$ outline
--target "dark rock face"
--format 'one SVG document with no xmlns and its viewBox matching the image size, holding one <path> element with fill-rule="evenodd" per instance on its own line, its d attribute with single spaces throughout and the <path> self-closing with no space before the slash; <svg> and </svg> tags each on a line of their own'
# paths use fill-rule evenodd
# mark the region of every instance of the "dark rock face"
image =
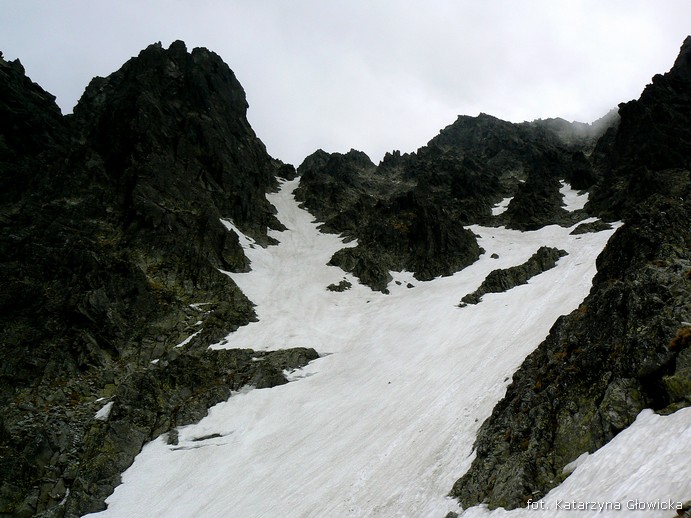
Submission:
<svg viewBox="0 0 691 518">
<path fill-rule="evenodd" d="M 612 227 L 611 225 L 600 220 L 595 220 L 597 221 L 587 223 L 583 223 L 577 226 L 570 234 L 572 235 L 576 235 L 593 232 L 598 232 L 611 229 Z"/>
<path fill-rule="evenodd" d="M 461 299 L 461 307 L 470 304 L 478 304 L 481 300 L 483 295 L 487 293 L 499 293 L 507 291 L 516 286 L 527 283 L 529 279 L 539 274 L 555 267 L 559 258 L 568 255 L 566 251 L 551 247 L 542 246 L 523 264 L 505 269 L 497 269 L 489 273 L 478 289 L 472 293 L 465 296 Z"/>
<path fill-rule="evenodd" d="M 279 227 L 264 196 L 267 189 L 276 186 L 275 169 L 262 143 L 254 134 L 246 118 L 247 104 L 243 90 L 233 73 L 217 55 L 205 49 L 196 49 L 188 53 L 183 42 L 177 41 L 167 50 L 153 44 L 109 77 L 93 79 L 74 111 L 75 124 L 81 129 L 80 134 L 101 157 L 107 174 L 121 192 L 125 222 L 137 221 L 137 230 L 156 231 L 190 224 L 189 220 L 200 212 L 199 205 L 210 199 L 218 213 L 265 240 L 265 227 Z M 177 201 L 179 206 L 152 202 L 163 194 L 169 203 Z"/>
<path fill-rule="evenodd" d="M 583 217 L 583 213 L 569 214 L 562 207 L 559 180 L 578 181 L 585 189 L 593 183 L 594 174 L 582 151 L 597 130 L 578 132 L 572 124 L 554 120 L 514 124 L 483 114 L 477 117 L 461 117 L 415 153 L 402 155 L 398 152 L 387 154 L 377 167 L 364 153 L 353 150 L 345 154 L 318 151 L 308 157 L 298 169 L 302 182 L 295 195 L 323 224 L 323 229 L 358 239 L 358 247 L 340 250 L 330 262 L 352 273 L 375 290 L 386 291 L 390 270 L 410 270 L 421 280 L 452 274 L 479 258 L 480 250 L 473 235 L 460 226 L 473 223 L 504 224 L 516 229 L 529 230 L 556 223 L 571 224 Z M 491 207 L 508 195 L 514 197 L 505 214 L 492 218 Z"/>
<path fill-rule="evenodd" d="M 392 156 L 386 166 L 375 167 L 364 153 L 354 150 L 344 155 L 335 153 L 331 155 L 319 151 L 308 157 L 297 170 L 302 176 L 301 185 L 295 195 L 324 222 L 324 230 L 338 231 L 358 239 L 358 247 L 342 249 L 332 257 L 330 263 L 356 275 L 365 284 L 376 290 L 385 291 L 390 278 L 389 270 L 413 270 L 418 279 L 427 280 L 439 275 L 447 275 L 473 262 L 479 255 L 480 250 L 472 233 L 456 224 L 450 214 L 413 189 L 415 183 L 406 178 L 396 163 L 400 155 Z M 378 173 L 382 167 L 386 170 L 382 176 Z"/>
<path fill-rule="evenodd" d="M 119 382 L 106 387 L 108 396 L 100 403 L 79 393 L 71 392 L 66 407 L 51 403 L 41 422 L 28 424 L 21 419 L 27 415 L 27 408 L 11 404 L 6 410 L 6 421 L 18 421 L 12 432 L 22 431 L 38 442 L 33 444 L 27 439 L 16 445 L 27 463 L 4 462 L 6 481 L 3 487 L 3 504 L 7 506 L 26 491 L 27 473 L 33 467 L 28 463 L 36 458 L 45 463 L 42 488 L 30 490 L 13 512 L 18 516 L 76 516 L 105 509 L 104 501 L 120 481 L 120 474 L 130 465 L 145 443 L 168 431 L 170 440 L 177 435 L 176 427 L 196 422 L 205 416 L 209 407 L 230 397 L 232 391 L 247 385 L 265 388 L 287 383 L 282 370 L 297 368 L 318 357 L 314 349 L 295 349 L 268 353 L 249 350 L 231 350 L 211 351 L 198 347 L 191 351 L 171 350 L 155 364 L 134 371 Z M 108 416 L 102 420 L 94 418 L 95 413 L 107 403 L 113 405 Z M 63 462 L 51 458 L 56 455 L 64 458 L 64 469 L 57 473 Z M 52 471 L 59 477 L 53 481 L 44 474 Z M 75 437 L 74 428 L 81 430 L 84 435 Z M 70 390 L 78 390 L 76 383 Z"/>
<path fill-rule="evenodd" d="M 12 62 L 5 61 L 0 53 L 0 139 L 0 197 L 3 207 L 9 202 L 13 202 L 29 188 L 36 188 L 36 174 L 52 160 L 51 150 L 65 145 L 67 138 L 66 124 L 53 96 L 26 77 L 24 69 L 19 60 Z"/>
<path fill-rule="evenodd" d="M 458 225 L 454 225 L 450 217 L 437 207 L 428 205 L 412 194 L 377 204 L 373 208 L 373 213 L 358 230 L 358 247 L 342 249 L 333 256 L 330 263 L 353 273 L 365 283 L 384 292 L 389 281 L 389 270 L 408 270 L 415 272 L 415 277 L 420 280 L 429 280 L 439 275 L 448 275 L 474 262 L 480 254 L 480 249 L 472 233 Z"/>
<path fill-rule="evenodd" d="M 683 197 L 688 191 L 690 181 L 689 172 L 691 162 L 691 129 L 688 124 L 691 110 L 691 37 L 687 37 L 672 69 L 664 75 L 656 75 L 637 100 L 620 104 L 620 122 L 617 129 L 608 136 L 598 148 L 604 172 L 588 208 L 612 219 L 620 218 L 629 210 L 653 194 L 659 194 L 672 197 Z"/>
<path fill-rule="evenodd" d="M 342 292 L 348 290 L 352 287 L 352 285 L 348 280 L 344 279 L 337 284 L 331 284 L 327 286 L 327 290 L 337 292 Z"/>
<path fill-rule="evenodd" d="M 691 283 L 688 276 L 691 261 L 688 232 L 683 231 L 690 223 L 688 207 L 662 199 L 653 199 L 639 210 L 621 230 L 615 234 L 598 260 L 598 271 L 592 291 L 579 308 L 571 314 L 558 320 L 544 343 L 528 357 L 514 377 L 506 395 L 480 430 L 476 443 L 477 457 L 470 469 L 454 486 L 452 493 L 466 506 L 487 502 L 490 507 L 514 508 L 523 505 L 538 492 L 543 495 L 560 481 L 561 469 L 585 451 L 595 451 L 631 423 L 642 408 L 670 411 L 689 404 L 687 344 L 671 345 L 691 313 Z"/>
<path fill-rule="evenodd" d="M 181 41 L 166 49 L 154 44 L 107 78 L 94 78 L 71 116 L 63 117 L 51 96 L 27 78 L 20 63 L 0 60 L 0 322 L 3 330 L 0 369 L 0 513 L 21 516 L 74 516 L 102 508 L 103 502 L 145 441 L 179 424 L 200 418 L 208 407 L 245 382 L 265 386 L 285 382 L 280 369 L 269 362 L 250 362 L 252 351 L 202 353 L 204 347 L 254 319 L 252 304 L 222 270 L 243 271 L 250 267 L 235 234 L 226 230 L 219 220 L 227 217 L 262 243 L 269 243 L 265 228 L 280 228 L 264 195 L 276 185 L 275 175 L 291 176 L 293 168 L 270 158 L 247 122 L 245 94 L 229 68 L 216 55 L 202 48 L 188 53 Z M 114 405 L 110 422 L 94 421 L 98 397 L 112 398 Z M 317 355 L 312 350 L 296 363 L 305 362 Z M 185 348 L 173 348 L 191 336 Z"/>
<path fill-rule="evenodd" d="M 526 360 L 514 376 L 505 396 L 482 426 L 475 444 L 477 456 L 467 473 L 455 483 L 452 493 L 465 507 L 485 502 L 491 507 L 516 508 L 544 494 L 561 481 L 563 467 L 584 452 L 597 450 L 630 424 L 644 407 L 667 413 L 691 404 L 691 357 L 688 338 L 691 309 L 689 186 L 688 130 L 691 125 L 691 65 L 691 38 L 687 38 L 674 68 L 663 76 L 656 76 L 639 99 L 621 106 L 619 125 L 605 133 L 596 146 L 592 161 L 601 179 L 595 187 L 589 208 L 611 218 L 625 218 L 625 225 L 616 232 L 598 259 L 598 272 L 589 295 L 575 312 L 556 321 L 547 339 Z"/>
</svg>

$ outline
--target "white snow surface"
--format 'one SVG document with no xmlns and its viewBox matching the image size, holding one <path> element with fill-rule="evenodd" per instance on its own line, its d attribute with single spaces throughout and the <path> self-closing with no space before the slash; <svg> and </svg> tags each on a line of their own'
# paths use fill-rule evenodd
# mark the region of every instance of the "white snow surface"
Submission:
<svg viewBox="0 0 691 518">
<path fill-rule="evenodd" d="M 493 216 L 499 215 L 503 213 L 507 210 L 509 205 L 513 198 L 514 197 L 507 197 L 503 199 L 502 199 L 498 204 L 493 207 L 492 207 L 491 211 Z"/>
<path fill-rule="evenodd" d="M 389 295 L 373 292 L 339 269 L 325 265 L 335 251 L 345 246 L 338 236 L 320 233 L 311 215 L 298 207 L 291 194 L 300 180 L 285 182 L 279 193 L 267 195 L 288 231 L 270 233 L 281 243 L 263 249 L 241 235 L 253 271 L 245 274 L 228 273 L 255 304 L 258 319 L 212 347 L 269 350 L 299 346 L 315 347 L 322 357 L 290 375 L 291 383 L 270 389 L 242 391 L 214 407 L 199 424 L 179 428 L 179 444 L 171 447 L 162 436 L 146 445 L 107 502 L 108 510 L 88 516 L 123 517 L 442 517 L 450 510 L 461 511 L 455 500 L 446 497 L 454 482 L 467 470 L 473 458 L 472 447 L 478 428 L 489 415 L 524 358 L 544 339 L 556 318 L 575 309 L 589 291 L 595 270 L 595 259 L 614 230 L 570 236 L 571 229 L 551 226 L 532 232 L 471 226 L 485 252 L 481 259 L 457 274 L 420 283 L 408 272 L 394 272 Z M 647 412 L 609 445 L 584 460 L 555 494 L 618 498 L 682 496 L 662 475 L 667 470 L 691 480 L 686 454 L 671 455 L 689 446 L 689 411 L 662 418 Z M 485 295 L 480 304 L 458 309 L 460 298 L 476 289 L 490 270 L 521 264 L 542 245 L 558 246 L 569 253 L 552 269 L 505 293 Z M 325 288 L 345 278 L 354 286 L 341 294 Z M 480 507 L 467 510 L 468 517 L 505 514 Z M 615 456 L 628 464 L 624 471 L 613 464 Z M 629 441 L 642 449 L 628 454 Z"/>
<path fill-rule="evenodd" d="M 578 210 L 583 209 L 589 198 L 588 193 L 582 193 L 576 190 L 572 189 L 570 185 L 564 181 L 561 181 L 561 186 L 560 191 L 563 201 L 565 210 L 571 212 Z"/>
<path fill-rule="evenodd" d="M 114 403 L 115 402 L 111 401 L 107 403 L 95 413 L 94 419 L 98 420 L 103 421 L 107 420 L 111 412 Z"/>
<path fill-rule="evenodd" d="M 565 210 L 571 212 L 578 210 L 583 209 L 589 198 L 588 193 L 582 192 L 572 189 L 569 184 L 562 180 L 560 191 Z M 503 199 L 493 207 L 491 209 L 491 213 L 495 216 L 504 213 L 513 199 L 513 197 L 508 197 Z"/>
</svg>

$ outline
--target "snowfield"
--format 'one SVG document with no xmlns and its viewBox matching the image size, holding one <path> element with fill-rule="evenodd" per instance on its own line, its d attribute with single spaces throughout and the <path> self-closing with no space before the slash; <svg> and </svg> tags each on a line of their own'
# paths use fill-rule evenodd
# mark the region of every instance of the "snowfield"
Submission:
<svg viewBox="0 0 691 518">
<path fill-rule="evenodd" d="M 479 261 L 455 275 L 420 283 L 409 272 L 394 272 L 389 295 L 373 292 L 341 269 L 325 266 L 333 253 L 345 245 L 338 236 L 320 233 L 311 215 L 297 206 L 292 194 L 299 180 L 285 182 L 279 193 L 267 195 L 288 231 L 271 233 L 281 244 L 263 249 L 226 222 L 226 226 L 239 234 L 253 271 L 229 274 L 257 307 L 258 322 L 245 326 L 211 347 L 268 350 L 300 346 L 315 348 L 322 357 L 290 375 L 291 383 L 270 389 L 246 389 L 212 408 L 199 424 L 179 428 L 179 444 L 171 447 L 162 436 L 146 445 L 108 501 L 108 509 L 91 517 L 432 517 L 443 518 L 448 511 L 463 511 L 446 493 L 471 464 L 476 431 L 503 395 L 513 373 L 543 339 L 558 316 L 573 311 L 588 293 L 595 270 L 595 259 L 614 231 L 569 236 L 571 229 L 551 226 L 530 233 L 497 228 L 471 227 L 486 252 Z M 581 461 L 571 476 L 543 499 L 548 510 L 489 511 L 481 506 L 467 510 L 464 516 L 607 516 L 609 512 L 555 511 L 555 500 L 620 500 L 625 507 L 611 516 L 627 516 L 626 500 L 691 499 L 691 408 L 665 418 L 646 411 L 610 444 Z M 568 251 L 556 267 L 505 293 L 484 295 L 481 304 L 458 308 L 459 299 L 476 289 L 491 270 L 517 265 L 527 260 L 543 244 Z M 338 293 L 325 288 L 345 278 L 353 284 L 350 290 Z M 674 511 L 636 511 L 635 516 L 672 516 Z"/>
</svg>

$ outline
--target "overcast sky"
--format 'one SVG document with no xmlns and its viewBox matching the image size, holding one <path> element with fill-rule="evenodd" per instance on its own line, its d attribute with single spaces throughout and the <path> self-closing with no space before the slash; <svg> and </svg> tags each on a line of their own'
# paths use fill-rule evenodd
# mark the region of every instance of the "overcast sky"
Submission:
<svg viewBox="0 0 691 518">
<path fill-rule="evenodd" d="M 64 113 L 70 113 L 92 76 L 107 76 L 149 44 L 160 41 L 167 47 L 175 39 L 184 39 L 189 49 L 202 45 L 218 53 L 234 71 L 248 95 L 250 122 L 273 156 L 296 165 L 316 149 L 345 152 L 351 148 L 363 150 L 376 162 L 389 150 L 413 151 L 426 143 L 460 114 L 476 115 L 482 111 L 513 122 L 551 117 L 591 122 L 621 102 L 636 98 L 653 75 L 669 70 L 686 35 L 691 34 L 691 1 L 685 0 L 251 0 L 0 0 L 0 48 L 6 60 L 20 58 L 31 78 L 55 96 Z"/>
</svg>

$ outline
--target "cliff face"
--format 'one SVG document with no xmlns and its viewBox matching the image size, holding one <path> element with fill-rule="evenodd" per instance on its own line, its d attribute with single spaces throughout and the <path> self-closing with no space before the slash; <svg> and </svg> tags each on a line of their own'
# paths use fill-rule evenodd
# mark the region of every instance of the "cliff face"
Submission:
<svg viewBox="0 0 691 518">
<path fill-rule="evenodd" d="M 253 380 L 263 387 L 282 382 L 283 359 L 258 370 L 250 351 L 207 353 L 204 347 L 254 318 L 252 304 L 221 270 L 242 271 L 250 267 L 236 236 L 221 224 L 220 218 L 230 219 L 261 243 L 268 244 L 267 227 L 280 228 L 264 195 L 276 185 L 275 174 L 293 169 L 270 158 L 247 122 L 245 94 L 230 69 L 216 55 L 202 48 L 188 53 L 183 43 L 175 42 L 168 50 L 154 44 L 109 77 L 93 79 L 71 116 L 63 117 L 51 96 L 29 80 L 19 62 L 0 61 L 0 197 L 0 325 L 3 329 L 0 381 L 0 514 L 71 516 L 103 508 L 103 501 L 146 440 L 202 416 L 209 405 L 228 397 L 229 391 Z M 113 403 L 110 419 L 94 422 L 94 414 L 107 402 Z M 317 355 L 303 350 L 286 362 L 295 366 Z M 174 347 L 192 336 L 183 349 Z"/>
<path fill-rule="evenodd" d="M 575 312 L 558 320 L 545 341 L 526 360 L 514 376 L 506 394 L 480 430 L 475 446 L 477 456 L 468 472 L 456 482 L 452 492 L 465 507 L 485 502 L 491 507 L 515 508 L 544 494 L 561 481 L 563 467 L 584 452 L 593 452 L 630 424 L 644 407 L 667 413 L 691 404 L 691 357 L 688 337 L 691 312 L 691 254 L 689 206 L 689 129 L 691 125 L 691 38 L 687 38 L 670 73 L 656 76 L 638 100 L 620 105 L 620 123 L 599 140 L 593 158 L 600 181 L 594 188 L 592 200 L 587 208 L 610 218 L 623 218 L 626 224 L 616 232 L 597 261 L 598 269 L 591 292 Z"/>
</svg>

